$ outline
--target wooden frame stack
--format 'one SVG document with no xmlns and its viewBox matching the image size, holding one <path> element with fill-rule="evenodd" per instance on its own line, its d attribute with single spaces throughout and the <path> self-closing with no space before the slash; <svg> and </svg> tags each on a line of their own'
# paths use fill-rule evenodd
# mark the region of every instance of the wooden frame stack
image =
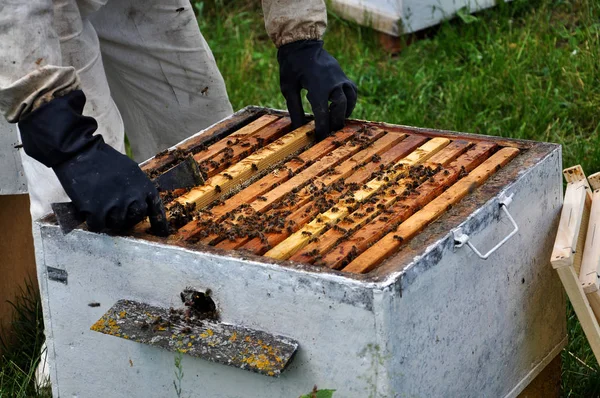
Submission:
<svg viewBox="0 0 600 398">
<path fill-rule="evenodd" d="M 286 260 L 358 274 L 369 273 L 431 223 L 486 181 L 525 149 L 502 141 L 480 136 L 440 135 L 384 126 L 366 122 L 354 122 L 321 142 L 313 144 L 313 121 L 293 131 L 289 117 L 267 113 L 237 128 L 226 136 L 190 151 L 206 178 L 205 184 L 186 191 L 169 192 L 163 197 L 174 232 L 169 241 L 208 245 L 227 250 L 236 250 L 281 260 Z M 172 151 L 158 155 L 144 167 L 147 171 L 160 169 L 165 160 L 181 156 Z M 135 231 L 144 233 L 147 223 L 141 223 Z"/>
<path fill-rule="evenodd" d="M 558 230 L 551 258 L 552 267 L 557 271 L 596 358 L 600 361 L 600 292 L 599 287 L 600 283 L 600 173 L 594 174 L 587 179 L 580 165 L 564 169 L 563 173 L 567 182 L 567 186 Z"/>
</svg>

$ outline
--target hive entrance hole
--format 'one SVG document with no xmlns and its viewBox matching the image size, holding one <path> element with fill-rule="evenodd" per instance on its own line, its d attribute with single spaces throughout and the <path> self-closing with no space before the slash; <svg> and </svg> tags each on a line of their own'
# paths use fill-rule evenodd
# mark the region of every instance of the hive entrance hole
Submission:
<svg viewBox="0 0 600 398">
<path fill-rule="evenodd" d="M 210 296 L 212 292 L 208 289 L 204 291 L 200 291 L 189 288 L 185 288 L 180 294 L 181 299 L 184 304 L 191 313 L 201 319 L 218 319 L 218 315 L 216 303 L 214 301 Z"/>
</svg>

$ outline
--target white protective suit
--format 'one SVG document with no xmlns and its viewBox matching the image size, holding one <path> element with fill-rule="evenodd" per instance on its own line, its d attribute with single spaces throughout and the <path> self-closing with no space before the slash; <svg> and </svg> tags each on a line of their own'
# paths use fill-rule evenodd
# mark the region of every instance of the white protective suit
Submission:
<svg viewBox="0 0 600 398">
<path fill-rule="evenodd" d="M 209 48 L 201 34 L 189 0 L 0 0 L 0 110 L 9 122 L 14 123 L 41 104 L 78 88 L 83 90 L 87 98 L 84 114 L 95 118 L 99 126 L 97 133 L 102 134 L 107 143 L 120 151 L 124 151 L 124 132 L 130 139 L 135 160 L 142 161 L 232 113 L 224 82 Z M 266 29 L 276 46 L 299 40 L 321 39 L 326 27 L 326 8 L 323 0 L 262 0 Z M 34 220 L 50 211 L 49 203 L 68 200 L 53 171 L 22 153 L 24 167 L 31 199 L 31 211 Z"/>
</svg>

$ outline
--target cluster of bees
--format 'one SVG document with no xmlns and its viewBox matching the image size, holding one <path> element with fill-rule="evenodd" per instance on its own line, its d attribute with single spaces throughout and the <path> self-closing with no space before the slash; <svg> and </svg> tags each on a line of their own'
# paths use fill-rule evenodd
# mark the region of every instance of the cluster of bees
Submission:
<svg viewBox="0 0 600 398">
<path fill-rule="evenodd" d="M 187 240 L 191 243 L 212 236 L 211 245 L 227 239 L 233 241 L 241 238 L 258 239 L 268 248 L 269 242 L 268 235 L 282 233 L 291 234 L 302 226 L 289 217 L 298 209 L 300 204 L 308 203 L 303 209 L 304 219 L 329 211 L 335 213 L 347 207 L 352 216 L 347 216 L 338 223 L 327 226 L 341 235 L 336 244 L 348 239 L 356 231 L 356 227 L 378 215 L 381 221 L 386 222 L 391 219 L 392 210 L 384 204 L 390 195 L 405 198 L 418 193 L 418 187 L 425 182 L 434 180 L 434 176 L 441 171 L 446 176 L 449 172 L 439 165 L 435 167 L 420 165 L 412 166 L 383 164 L 379 155 L 375 154 L 369 160 L 373 163 L 380 163 L 377 170 L 370 175 L 371 180 L 383 181 L 383 186 L 369 198 L 358 204 L 353 193 L 361 189 L 370 189 L 367 184 L 345 183 L 344 179 L 340 179 L 334 184 L 326 185 L 317 178 L 309 181 L 301 187 L 297 187 L 270 206 L 264 213 L 255 211 L 249 204 L 243 204 L 234 211 L 220 217 L 212 216 L 211 209 L 222 204 L 221 200 L 216 201 L 204 210 L 195 210 L 194 205 L 183 206 L 177 203 L 171 210 L 171 226 L 178 229 L 192 220 L 197 220 L 199 232 L 194 238 Z M 221 153 L 220 157 L 204 161 L 200 166 L 204 173 L 228 166 L 234 158 L 243 157 L 262 146 L 265 140 L 257 140 L 257 144 L 251 144 L 249 140 L 236 138 L 227 142 L 228 147 Z M 347 143 L 365 149 L 372 144 L 373 129 L 363 125 Z M 296 156 L 287 160 L 303 163 L 301 167 L 295 172 L 283 165 L 273 174 L 281 180 L 279 173 L 286 173 L 289 178 L 314 163 Z M 247 148 L 246 152 L 234 157 L 234 150 L 230 147 L 236 145 Z M 318 262 L 320 256 L 317 250 L 305 254 Z M 350 252 L 345 260 L 349 262 L 358 254 L 358 250 L 353 246 L 355 253 Z M 269 199 L 265 196 L 258 196 L 255 201 L 264 202 Z M 318 237 L 306 232 L 312 242 L 318 241 Z M 335 146 L 346 145 L 340 141 L 332 141 Z M 270 186 L 272 190 L 280 185 L 279 181 Z M 468 172 L 463 168 L 460 172 L 462 177 Z M 335 168 L 331 168 L 326 173 L 336 173 Z M 359 170 L 363 165 L 356 165 L 353 169 Z"/>
</svg>

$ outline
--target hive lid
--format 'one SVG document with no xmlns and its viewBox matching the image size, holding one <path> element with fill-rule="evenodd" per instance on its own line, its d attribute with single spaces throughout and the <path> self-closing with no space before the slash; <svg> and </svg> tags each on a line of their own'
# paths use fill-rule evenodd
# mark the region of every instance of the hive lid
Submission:
<svg viewBox="0 0 600 398">
<path fill-rule="evenodd" d="M 141 223 L 129 234 L 137 238 L 157 241 L 201 251 L 212 251 L 321 272 L 339 272 L 354 277 L 380 277 L 400 269 L 423 250 L 432 239 L 442 236 L 518 177 L 519 172 L 532 166 L 555 149 L 556 145 L 352 120 L 345 127 L 320 143 L 313 143 L 313 122 L 292 131 L 288 113 L 264 108 L 249 107 L 146 162 L 141 167 L 152 177 L 156 177 L 189 154 L 198 162 L 206 180 L 206 184 L 191 189 L 162 193 L 174 233 L 169 238 L 163 239 L 148 235 L 148 223 Z"/>
</svg>

